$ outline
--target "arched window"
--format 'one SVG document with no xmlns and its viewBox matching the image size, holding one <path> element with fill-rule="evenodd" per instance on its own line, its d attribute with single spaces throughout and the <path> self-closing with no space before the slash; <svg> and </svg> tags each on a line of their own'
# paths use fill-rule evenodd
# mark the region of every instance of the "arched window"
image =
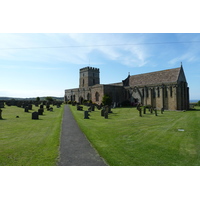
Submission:
<svg viewBox="0 0 200 200">
<path fill-rule="evenodd" d="M 157 96 L 159 99 L 160 95 L 160 89 L 161 88 L 157 87 Z"/>
<path fill-rule="evenodd" d="M 88 93 L 87 95 L 87 99 L 89 102 L 90 98 L 90 93 Z"/>
<path fill-rule="evenodd" d="M 98 92 L 97 93 L 96 91 L 95 96 L 96 101 L 99 101 L 99 96 L 100 96 Z"/>
</svg>

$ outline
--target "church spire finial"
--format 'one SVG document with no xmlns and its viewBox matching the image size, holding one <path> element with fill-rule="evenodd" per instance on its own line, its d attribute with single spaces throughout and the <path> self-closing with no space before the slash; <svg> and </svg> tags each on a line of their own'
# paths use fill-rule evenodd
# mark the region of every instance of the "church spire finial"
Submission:
<svg viewBox="0 0 200 200">
<path fill-rule="evenodd" d="M 182 66 L 182 61 L 181 63 L 181 68 Z"/>
</svg>

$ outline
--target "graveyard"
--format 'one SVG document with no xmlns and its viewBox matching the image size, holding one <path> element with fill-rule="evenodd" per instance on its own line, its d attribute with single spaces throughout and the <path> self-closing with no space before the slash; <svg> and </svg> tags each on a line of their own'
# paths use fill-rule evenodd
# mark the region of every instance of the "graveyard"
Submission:
<svg viewBox="0 0 200 200">
<path fill-rule="evenodd" d="M 2 118 L 0 121 L 0 165 L 3 166 L 55 166 L 59 155 L 59 143 L 63 110 L 63 106 L 60 107 L 55 105 L 50 105 L 54 110 L 47 110 L 46 106 L 44 106 L 42 114 L 36 115 L 36 119 L 32 118 L 35 112 L 37 114 L 39 109 L 41 109 L 39 105 L 36 104 L 29 108 L 25 107 L 9 105 L 5 105 L 5 107 L 1 109 L 1 114 Z"/>
<path fill-rule="evenodd" d="M 77 105 L 73 104 L 68 104 L 79 126 L 92 145 L 110 166 L 200 166 L 200 148 L 199 144 L 200 136 L 199 132 L 200 128 L 200 107 L 195 107 L 195 109 L 188 111 L 168 111 L 152 109 L 145 109 L 141 107 L 117 107 L 111 109 L 107 107 L 103 110 L 97 106 L 89 105 Z M 23 105 L 18 102 L 14 105 L 9 102 L 3 106 L 1 103 L 0 114 L 0 166 L 56 166 L 59 158 L 59 151 L 61 127 L 64 106 L 53 105 L 29 104 Z"/>
<path fill-rule="evenodd" d="M 84 119 L 84 111 L 88 111 L 88 107 L 84 106 L 82 110 L 78 110 L 75 106 L 70 105 L 70 108 L 81 129 L 93 146 L 106 161 L 111 166 L 200 166 L 200 147 L 199 143 L 200 137 L 200 107 L 196 107 L 196 110 L 186 111 L 165 111 L 157 110 L 156 113 L 146 110 L 146 115 L 142 110 L 141 114 L 135 107 L 119 108 L 112 109 L 112 113 L 109 113 L 107 118 L 101 116 L 101 110 L 96 109 L 89 112 L 89 117 Z"/>
</svg>

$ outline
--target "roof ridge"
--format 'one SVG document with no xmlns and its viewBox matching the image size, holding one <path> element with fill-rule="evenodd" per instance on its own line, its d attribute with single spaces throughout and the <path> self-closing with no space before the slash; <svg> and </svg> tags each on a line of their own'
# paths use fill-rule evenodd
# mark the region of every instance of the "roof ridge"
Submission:
<svg viewBox="0 0 200 200">
<path fill-rule="evenodd" d="M 149 74 L 159 72 L 169 71 L 177 69 L 181 69 L 181 67 L 177 67 L 179 68 L 174 68 L 162 70 L 151 72 L 143 73 L 139 74 L 131 75 L 131 77 L 134 76 L 142 75 L 145 74 Z"/>
</svg>

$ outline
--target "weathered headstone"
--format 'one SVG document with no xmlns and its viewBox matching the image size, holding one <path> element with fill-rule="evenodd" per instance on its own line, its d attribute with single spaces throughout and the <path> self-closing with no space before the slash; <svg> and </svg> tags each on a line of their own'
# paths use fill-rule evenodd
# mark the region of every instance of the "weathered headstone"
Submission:
<svg viewBox="0 0 200 200">
<path fill-rule="evenodd" d="M 164 110 L 164 108 L 161 109 L 161 114 L 163 114 Z"/>
<path fill-rule="evenodd" d="M 146 107 L 144 107 L 143 114 L 146 114 Z"/>
<path fill-rule="evenodd" d="M 4 119 L 2 117 L 2 111 L 0 107 L 0 119 Z"/>
<path fill-rule="evenodd" d="M 89 119 L 89 115 L 88 111 L 84 111 L 84 119 Z"/>
<path fill-rule="evenodd" d="M 83 110 L 83 106 L 77 105 L 77 110 L 82 111 Z"/>
<path fill-rule="evenodd" d="M 53 112 L 53 107 L 51 107 L 50 106 L 49 111 Z"/>
<path fill-rule="evenodd" d="M 43 115 L 44 110 L 41 108 L 39 110 L 38 108 L 38 113 L 39 115 Z"/>
<path fill-rule="evenodd" d="M 104 115 L 105 119 L 108 119 L 108 112 L 106 111 L 105 110 Z"/>
<path fill-rule="evenodd" d="M 32 115 L 32 119 L 39 119 L 39 113 L 37 112 L 33 112 Z"/>
<path fill-rule="evenodd" d="M 47 111 L 48 110 L 50 109 L 50 105 L 48 103 L 46 106 Z"/>
<path fill-rule="evenodd" d="M 139 106 L 138 110 L 139 112 L 139 116 L 142 117 L 142 110 Z"/>
<path fill-rule="evenodd" d="M 108 106 L 108 113 L 112 113 L 111 108 L 111 106 Z"/>
<path fill-rule="evenodd" d="M 0 102 L 0 108 L 4 108 L 4 102 Z"/>
<path fill-rule="evenodd" d="M 32 110 L 32 104 L 28 104 L 28 110 Z"/>
<path fill-rule="evenodd" d="M 42 105 L 40 105 L 40 109 L 43 109 L 45 107 Z"/>
<path fill-rule="evenodd" d="M 20 101 L 17 102 L 17 107 L 22 107 L 22 102 Z"/>
<path fill-rule="evenodd" d="M 29 112 L 29 110 L 27 106 L 24 108 L 24 112 Z"/>
<path fill-rule="evenodd" d="M 159 116 L 157 114 L 157 109 L 155 108 L 154 107 L 155 116 Z"/>
<path fill-rule="evenodd" d="M 104 108 L 101 110 L 101 116 L 104 116 L 105 111 Z"/>
</svg>

